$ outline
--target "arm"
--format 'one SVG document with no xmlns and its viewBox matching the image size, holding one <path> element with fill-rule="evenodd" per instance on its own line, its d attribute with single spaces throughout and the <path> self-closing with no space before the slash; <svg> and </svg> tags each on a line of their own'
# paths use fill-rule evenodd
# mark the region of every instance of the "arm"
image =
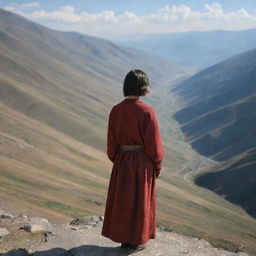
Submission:
<svg viewBox="0 0 256 256">
<path fill-rule="evenodd" d="M 150 114 L 149 112 L 149 117 L 147 118 L 146 125 L 144 142 L 145 148 L 145 152 L 155 164 L 156 168 L 156 174 L 157 178 L 160 174 L 160 171 L 162 167 L 161 163 L 165 155 L 165 154 L 160 133 L 157 117 L 155 112 L 152 108 Z"/>
<path fill-rule="evenodd" d="M 109 115 L 108 125 L 107 140 L 107 154 L 109 159 L 110 159 L 113 163 L 117 152 L 119 148 L 119 146 L 116 140 L 116 138 L 114 128 L 113 112 L 112 109 Z"/>
</svg>

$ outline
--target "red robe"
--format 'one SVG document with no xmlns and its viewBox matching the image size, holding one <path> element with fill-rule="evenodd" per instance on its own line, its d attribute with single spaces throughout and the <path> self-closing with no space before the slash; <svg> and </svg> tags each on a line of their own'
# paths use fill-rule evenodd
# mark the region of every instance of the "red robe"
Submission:
<svg viewBox="0 0 256 256">
<path fill-rule="evenodd" d="M 136 98 L 125 98 L 123 101 L 113 107 L 109 115 L 107 145 L 107 153 L 108 157 L 113 163 L 112 173 L 110 178 L 104 219 L 102 231 L 102 235 L 116 242 L 123 243 L 142 244 L 146 243 L 149 239 L 156 237 L 156 221 L 155 217 L 156 207 L 156 196 L 155 181 L 161 169 L 161 163 L 165 155 L 156 114 L 153 108 Z M 127 151 L 119 149 L 120 145 L 145 145 L 145 150 Z"/>
</svg>

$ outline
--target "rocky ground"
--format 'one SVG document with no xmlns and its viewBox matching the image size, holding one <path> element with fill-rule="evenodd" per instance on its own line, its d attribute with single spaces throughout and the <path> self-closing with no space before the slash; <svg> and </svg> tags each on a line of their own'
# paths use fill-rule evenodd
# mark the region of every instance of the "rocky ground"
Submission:
<svg viewBox="0 0 256 256">
<path fill-rule="evenodd" d="M 213 247 L 205 240 L 194 237 L 190 237 L 172 232 L 168 232 L 164 231 L 164 227 L 158 228 L 157 233 L 157 238 L 148 242 L 145 250 L 136 253 L 120 248 L 120 244 L 114 242 L 102 236 L 101 231 L 103 220 L 103 216 L 88 216 L 80 218 L 64 224 L 50 224 L 47 219 L 35 217 L 29 217 L 20 215 L 16 216 L 6 213 L 0 211 L 0 256 L 27 256 L 31 255 L 36 256 L 122 256 L 135 254 L 139 256 L 222 256 L 248 256 L 248 254 L 241 252 L 236 253 Z"/>
</svg>

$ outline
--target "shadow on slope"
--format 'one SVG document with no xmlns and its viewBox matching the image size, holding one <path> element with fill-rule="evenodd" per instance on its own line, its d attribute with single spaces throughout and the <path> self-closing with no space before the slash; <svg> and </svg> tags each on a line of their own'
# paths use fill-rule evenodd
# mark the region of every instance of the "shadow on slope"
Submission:
<svg viewBox="0 0 256 256">
<path fill-rule="evenodd" d="M 61 248 L 56 248 L 58 247 L 45 251 L 39 251 L 32 254 L 34 256 L 73 256 L 77 255 L 82 256 L 84 255 L 89 256 L 94 256 L 98 255 L 105 256 L 124 256 L 132 254 L 122 249 L 118 246 L 119 247 L 108 247 L 92 245 L 81 245 L 83 246 L 75 247 L 67 251 L 65 249 Z"/>
<path fill-rule="evenodd" d="M 234 158 L 227 164 L 223 165 L 213 172 L 211 172 L 195 177 L 195 183 L 200 186 L 207 188 L 224 197 L 228 200 L 233 203 L 241 206 L 249 214 L 256 219 L 256 208 L 255 210 L 256 200 L 256 147 L 246 153 L 241 155 L 239 157 Z"/>
<path fill-rule="evenodd" d="M 181 96 L 185 104 L 184 108 L 178 111 L 174 117 L 181 125 L 181 129 L 186 135 L 187 141 L 191 143 L 192 147 L 201 154 L 219 161 L 227 160 L 254 147 L 256 142 L 255 139 L 255 126 L 251 125 L 255 120 L 256 94 L 256 75 L 255 71 L 256 65 L 256 49 L 236 56 L 200 72 L 189 79 L 176 86 L 173 90 Z"/>
</svg>

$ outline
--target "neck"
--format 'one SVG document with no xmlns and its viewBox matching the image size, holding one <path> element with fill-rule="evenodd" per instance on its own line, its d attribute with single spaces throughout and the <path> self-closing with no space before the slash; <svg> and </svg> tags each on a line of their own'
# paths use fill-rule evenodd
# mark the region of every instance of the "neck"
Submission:
<svg viewBox="0 0 256 256">
<path fill-rule="evenodd" d="M 128 95 L 130 96 L 126 96 L 126 98 L 138 98 L 139 100 L 140 96 L 132 95 Z"/>
</svg>

